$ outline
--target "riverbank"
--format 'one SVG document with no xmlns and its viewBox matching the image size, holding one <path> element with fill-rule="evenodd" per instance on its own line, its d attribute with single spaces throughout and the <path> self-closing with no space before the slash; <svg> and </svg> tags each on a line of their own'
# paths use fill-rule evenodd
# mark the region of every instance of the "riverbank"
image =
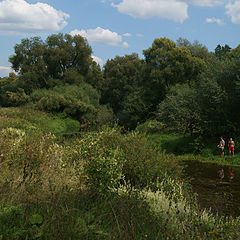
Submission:
<svg viewBox="0 0 240 240">
<path fill-rule="evenodd" d="M 34 116 L 34 111 L 24 111 L 17 109 L 4 109 L 4 114 L 0 120 L 0 239 L 14 240 L 27 239 L 31 240 L 38 239 L 73 239 L 105 240 L 124 239 L 128 240 L 151 239 L 181 240 L 186 239 L 225 239 L 234 240 L 240 238 L 240 232 L 237 228 L 240 224 L 240 218 L 222 217 L 200 208 L 196 197 L 193 193 L 188 178 L 182 178 L 183 169 L 182 162 L 175 155 L 167 153 L 152 145 L 146 137 L 134 132 L 122 134 L 120 128 L 104 128 L 98 131 L 84 132 L 80 135 L 67 139 L 44 130 L 43 125 L 53 124 L 55 130 L 59 129 L 54 117 L 38 112 Z M 47 119 L 48 121 L 36 121 L 39 119 Z"/>
<path fill-rule="evenodd" d="M 204 143 L 194 142 L 190 136 L 186 136 L 175 134 L 147 134 L 147 138 L 154 146 L 159 148 L 169 154 L 174 154 L 178 159 L 183 160 L 194 160 L 202 162 L 216 163 L 222 165 L 240 166 L 240 147 L 239 149 L 236 147 L 235 154 L 234 156 L 230 156 L 226 147 L 225 151 L 225 155 L 222 157 L 220 154 L 219 150 L 213 140 L 206 146 L 202 145 L 200 147 L 199 145 Z M 238 141 L 236 141 L 236 145 L 239 146 Z"/>
</svg>

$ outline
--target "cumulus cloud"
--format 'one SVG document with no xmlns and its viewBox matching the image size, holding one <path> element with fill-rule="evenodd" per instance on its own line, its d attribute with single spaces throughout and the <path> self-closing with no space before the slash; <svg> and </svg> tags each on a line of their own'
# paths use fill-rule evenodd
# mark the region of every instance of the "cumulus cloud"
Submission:
<svg viewBox="0 0 240 240">
<path fill-rule="evenodd" d="M 94 43 L 107 45 L 116 46 L 122 45 L 124 47 L 128 46 L 126 42 L 123 42 L 122 36 L 115 32 L 113 32 L 108 29 L 104 29 L 100 27 L 95 28 L 97 29 L 93 29 L 83 30 L 85 29 L 79 30 L 75 30 L 71 31 L 70 35 L 80 35 L 84 37 L 90 42 Z"/>
<path fill-rule="evenodd" d="M 230 3 L 226 5 L 227 12 L 226 13 L 231 17 L 231 21 L 236 24 L 240 24 L 240 1 L 235 1 L 234 3 Z"/>
<path fill-rule="evenodd" d="M 143 37 L 144 35 L 140 33 L 136 34 L 137 37 Z"/>
<path fill-rule="evenodd" d="M 187 3 L 176 0 L 124 0 L 118 4 L 116 4 L 112 3 L 111 5 L 116 8 L 117 8 L 120 13 L 126 14 L 131 16 L 135 18 L 145 18 L 157 17 L 165 19 L 169 19 L 174 21 L 177 22 L 182 22 L 186 19 L 188 18 L 188 12 L 187 14 L 188 7 Z"/>
<path fill-rule="evenodd" d="M 125 33 L 126 34 L 122 34 L 124 35 L 122 36 L 129 37 L 133 35 L 129 33 Z"/>
<path fill-rule="evenodd" d="M 96 56 L 91 56 L 93 60 L 94 61 L 102 67 L 103 67 L 103 63 L 104 64 L 102 59 Z"/>
<path fill-rule="evenodd" d="M 209 23 L 217 23 L 219 25 L 223 25 L 223 21 L 221 19 L 217 18 L 206 18 L 206 22 Z"/>
<path fill-rule="evenodd" d="M 39 2 L 35 4 L 30 4 L 23 0 L 4 0 L 0 2 L 0 32 L 11 33 L 34 33 L 44 31 L 58 31 L 63 29 L 67 24 L 67 20 L 69 17 L 69 15 L 61 11 L 56 10 L 51 6 L 47 4 Z"/>
</svg>

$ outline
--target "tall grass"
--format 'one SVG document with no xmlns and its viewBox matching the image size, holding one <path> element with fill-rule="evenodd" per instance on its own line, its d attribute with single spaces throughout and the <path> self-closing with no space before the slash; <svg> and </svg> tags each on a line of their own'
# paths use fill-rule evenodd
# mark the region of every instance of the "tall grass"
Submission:
<svg viewBox="0 0 240 240">
<path fill-rule="evenodd" d="M 225 219 L 200 210 L 186 183 L 182 182 L 179 178 L 181 171 L 177 158 L 162 152 L 156 147 L 149 143 L 146 138 L 136 133 L 122 135 L 119 128 L 107 128 L 98 132 L 91 132 L 83 134 L 80 138 L 75 138 L 66 142 L 63 138 L 61 142 L 53 134 L 41 132 L 37 134 L 32 134 L 21 129 L 7 127 L 0 130 L 0 239 L 14 240 L 25 239 L 132 239 L 238 239 L 240 235 L 239 229 L 240 219 Z"/>
</svg>

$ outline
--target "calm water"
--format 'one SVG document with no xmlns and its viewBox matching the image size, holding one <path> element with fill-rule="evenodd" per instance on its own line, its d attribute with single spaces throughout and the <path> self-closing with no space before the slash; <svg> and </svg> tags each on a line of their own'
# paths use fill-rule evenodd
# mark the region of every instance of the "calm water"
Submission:
<svg viewBox="0 0 240 240">
<path fill-rule="evenodd" d="M 228 171 L 228 167 L 224 166 L 222 167 L 217 164 L 209 163 L 203 163 L 196 161 L 185 161 L 186 166 L 184 172 L 185 177 L 190 177 L 192 186 L 194 192 L 198 194 L 198 200 L 201 208 L 211 208 L 213 213 L 219 212 L 218 213 L 223 216 L 228 216 L 230 215 L 234 217 L 240 216 L 240 167 L 233 167 L 234 171 L 234 176 L 233 180 L 229 180 L 230 175 Z M 219 175 L 219 171 L 223 167 L 224 173 L 224 177 L 222 181 Z"/>
</svg>

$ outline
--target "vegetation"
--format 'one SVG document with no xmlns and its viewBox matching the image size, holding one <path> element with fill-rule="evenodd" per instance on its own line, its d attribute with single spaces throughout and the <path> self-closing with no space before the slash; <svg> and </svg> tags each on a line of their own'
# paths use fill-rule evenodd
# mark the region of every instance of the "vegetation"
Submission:
<svg viewBox="0 0 240 240">
<path fill-rule="evenodd" d="M 0 219 L 0 235 L 2 239 L 139 239 L 192 239 L 213 239 L 217 237 L 225 239 L 235 239 L 239 237 L 240 232 L 236 231 L 240 219 L 223 218 L 199 209 L 195 199 L 190 193 L 189 185 L 180 180 L 181 168 L 176 157 L 165 154 L 150 145 L 146 138 L 136 133 L 122 135 L 119 128 L 106 128 L 98 132 L 88 132 L 79 137 L 68 139 L 60 138 L 42 131 L 37 127 L 36 135 L 25 130 L 12 127 L 6 127 L 1 129 L 1 155 L 0 166 L 1 170 L 0 187 L 1 196 Z M 9 109 L 5 112 L 5 116 L 13 114 Z"/>
<path fill-rule="evenodd" d="M 240 164 L 239 152 L 234 157 L 220 158 L 216 148 L 219 136 L 223 136 L 226 140 L 232 136 L 238 147 L 240 142 L 239 135 L 240 116 L 237 111 L 240 99 L 239 66 L 240 46 L 232 50 L 228 45 L 216 47 L 215 52 L 209 52 L 207 48 L 196 41 L 192 43 L 185 39 L 179 39 L 175 42 L 166 38 L 155 39 L 151 47 L 143 51 L 144 59 L 140 59 L 136 53 L 108 60 L 102 70 L 91 58 L 92 51 L 86 40 L 80 36 L 58 34 L 50 36 L 44 41 L 38 37 L 22 40 L 20 44 L 16 44 L 14 54 L 8 58 L 17 74 L 11 73 L 0 81 L 0 239 L 137 239 L 240 239 L 240 218 L 222 217 L 198 206 L 196 197 L 193 193 L 189 181 L 182 178 L 182 159 L 195 159 L 207 161 L 218 161 L 222 163 Z"/>
</svg>

